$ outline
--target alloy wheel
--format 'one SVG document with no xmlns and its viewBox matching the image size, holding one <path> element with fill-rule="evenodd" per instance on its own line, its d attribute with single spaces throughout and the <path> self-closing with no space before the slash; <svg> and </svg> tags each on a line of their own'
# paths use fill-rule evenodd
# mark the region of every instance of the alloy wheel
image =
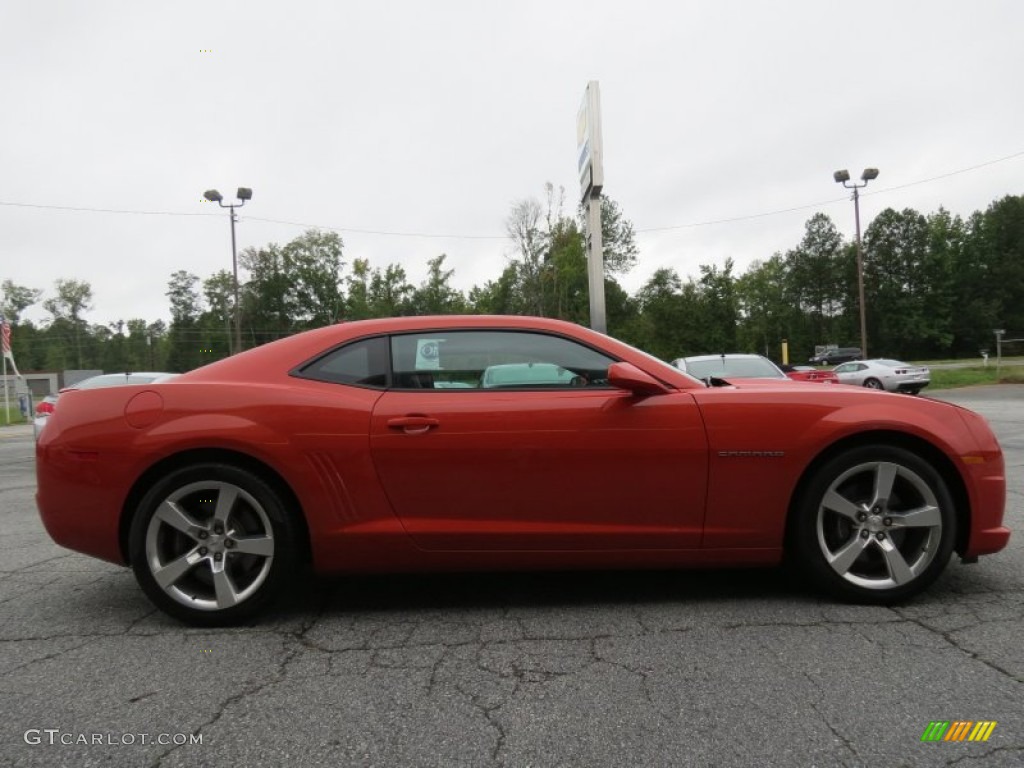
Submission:
<svg viewBox="0 0 1024 768">
<path fill-rule="evenodd" d="M 153 513 L 145 532 L 145 558 L 150 573 L 157 586 L 174 601 L 193 610 L 216 612 L 233 608 L 258 592 L 270 573 L 275 554 L 275 540 L 272 525 L 265 508 L 253 495 L 234 483 L 214 480 L 186 484 L 174 490 L 161 501 Z"/>
<path fill-rule="evenodd" d="M 887 590 L 901 587 L 914 581 L 926 570 L 939 552 L 943 531 L 943 515 L 934 490 L 917 472 L 899 463 L 888 461 L 868 461 L 851 467 L 834 479 L 822 497 L 816 513 L 817 542 L 828 566 L 845 581 L 857 587 L 873 590 Z"/>
</svg>

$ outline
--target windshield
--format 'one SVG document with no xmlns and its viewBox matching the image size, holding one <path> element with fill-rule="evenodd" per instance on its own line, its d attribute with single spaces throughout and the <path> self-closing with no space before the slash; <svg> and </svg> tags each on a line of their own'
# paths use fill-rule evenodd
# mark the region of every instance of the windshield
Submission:
<svg viewBox="0 0 1024 768">
<path fill-rule="evenodd" d="M 714 359 L 696 360 L 685 360 L 686 372 L 700 379 L 709 377 L 724 378 L 787 378 L 773 363 L 766 359 L 758 357 L 719 357 Z"/>
</svg>

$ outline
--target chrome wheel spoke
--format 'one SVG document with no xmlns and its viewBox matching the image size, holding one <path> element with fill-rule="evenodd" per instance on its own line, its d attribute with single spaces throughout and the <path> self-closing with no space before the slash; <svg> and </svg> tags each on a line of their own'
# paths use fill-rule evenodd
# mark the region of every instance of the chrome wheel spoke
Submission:
<svg viewBox="0 0 1024 768">
<path fill-rule="evenodd" d="M 870 540 L 857 537 L 851 540 L 835 553 L 828 556 L 829 563 L 834 570 L 840 574 L 846 574 L 864 551 Z"/>
<path fill-rule="evenodd" d="M 202 559 L 195 549 L 161 567 L 153 570 L 153 576 L 158 585 L 165 590 L 172 586 L 188 572 Z"/>
<path fill-rule="evenodd" d="M 885 539 L 878 543 L 884 555 L 884 558 L 891 578 L 898 586 L 909 582 L 914 578 L 914 574 L 903 555 L 889 539 Z"/>
<path fill-rule="evenodd" d="M 235 546 L 232 551 L 236 553 L 240 553 L 256 555 L 264 557 L 271 557 L 274 553 L 274 541 L 272 537 L 268 536 L 258 536 L 254 537 L 240 538 L 235 539 Z"/>
<path fill-rule="evenodd" d="M 216 595 L 216 603 L 218 609 L 228 608 L 236 604 L 239 600 L 239 595 L 230 577 L 225 569 L 225 560 L 212 563 L 213 579 Z"/>
<path fill-rule="evenodd" d="M 886 507 L 891 496 L 895 480 L 898 473 L 898 466 L 893 463 L 878 463 L 875 472 L 874 499 L 871 506 L 880 506 L 884 509 Z"/>
<path fill-rule="evenodd" d="M 822 502 L 822 506 L 829 510 L 833 511 L 844 516 L 852 521 L 856 522 L 858 513 L 863 512 L 863 509 L 833 489 L 830 489 Z"/>
<path fill-rule="evenodd" d="M 921 527 L 928 528 L 941 526 L 942 522 L 941 513 L 938 507 L 930 505 L 926 505 L 922 507 L 905 512 L 892 514 L 892 528 L 902 528 Z"/>
<path fill-rule="evenodd" d="M 219 522 L 225 526 L 238 498 L 238 490 L 233 486 L 225 486 L 220 488 L 217 499 L 217 502 L 213 517 L 215 522 Z"/>
<path fill-rule="evenodd" d="M 157 510 L 153 517 L 195 540 L 198 540 L 198 535 L 202 527 L 186 513 L 182 509 L 176 502 L 168 499 L 163 502 Z"/>
</svg>

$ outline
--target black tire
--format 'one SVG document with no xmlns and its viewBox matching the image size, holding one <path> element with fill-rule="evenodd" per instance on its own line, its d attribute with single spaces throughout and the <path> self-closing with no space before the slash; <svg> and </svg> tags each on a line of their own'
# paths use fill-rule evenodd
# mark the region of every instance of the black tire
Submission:
<svg viewBox="0 0 1024 768">
<path fill-rule="evenodd" d="M 873 378 L 869 378 L 864 381 L 863 385 L 864 387 L 879 390 L 883 389 L 883 386 L 879 379 Z"/>
<path fill-rule="evenodd" d="M 154 484 L 137 507 L 130 530 L 129 547 L 131 563 L 138 583 L 154 604 L 169 615 L 195 626 L 219 626 L 235 624 L 253 615 L 273 601 L 296 570 L 298 546 L 296 528 L 282 499 L 273 488 L 248 470 L 224 463 L 202 463 L 174 470 Z"/>
<path fill-rule="evenodd" d="M 832 595 L 849 601 L 873 604 L 900 603 L 927 588 L 943 571 L 953 550 L 956 536 L 956 517 L 952 495 L 934 467 L 914 453 L 895 446 L 871 445 L 849 450 L 823 464 L 809 480 L 796 507 L 792 543 L 799 566 L 810 582 Z M 887 498 L 875 492 L 880 487 Z"/>
<path fill-rule="evenodd" d="M 911 395 L 917 395 L 921 392 L 921 388 L 911 388 L 904 390 L 904 391 Z"/>
</svg>

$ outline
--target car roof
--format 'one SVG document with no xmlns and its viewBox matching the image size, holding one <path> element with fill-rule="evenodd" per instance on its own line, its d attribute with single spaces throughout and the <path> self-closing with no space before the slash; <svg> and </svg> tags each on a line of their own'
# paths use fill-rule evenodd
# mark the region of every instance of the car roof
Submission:
<svg viewBox="0 0 1024 768">
<path fill-rule="evenodd" d="M 691 356 L 683 357 L 677 359 L 689 362 L 701 362 L 723 359 L 746 359 L 757 358 L 766 359 L 762 355 L 747 353 L 726 353 L 719 354 Z"/>
<path fill-rule="evenodd" d="M 678 389 L 703 389 L 705 384 L 649 354 L 607 335 L 574 323 L 557 319 L 514 315 L 436 315 L 383 318 L 344 322 L 295 334 L 211 363 L 180 375 L 180 383 L 244 381 L 262 381 L 288 375 L 289 371 L 336 347 L 359 339 L 388 334 L 417 333 L 424 332 L 509 330 L 563 335 L 580 343 L 593 345 L 624 361 L 637 365 L 668 385 Z"/>
</svg>

